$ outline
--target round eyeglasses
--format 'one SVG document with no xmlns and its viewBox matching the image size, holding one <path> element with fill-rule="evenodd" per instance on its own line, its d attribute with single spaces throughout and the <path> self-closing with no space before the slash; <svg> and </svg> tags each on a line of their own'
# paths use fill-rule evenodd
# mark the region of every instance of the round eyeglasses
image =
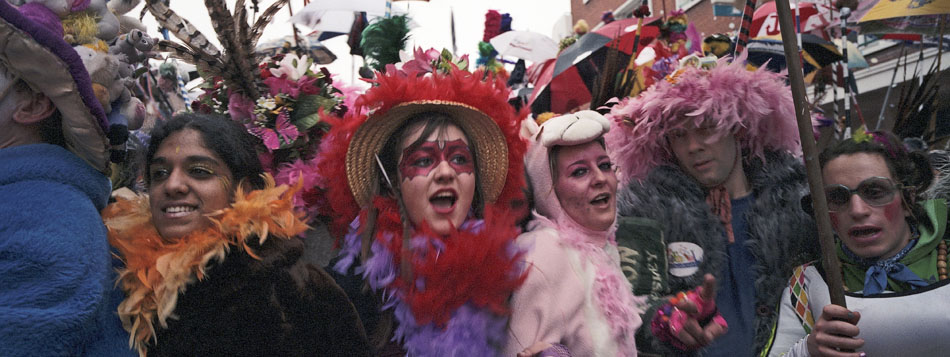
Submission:
<svg viewBox="0 0 950 357">
<path fill-rule="evenodd" d="M 854 189 L 841 184 L 829 185 L 824 189 L 829 211 L 834 212 L 841 212 L 847 210 L 852 196 L 856 194 L 867 204 L 871 206 L 881 206 L 892 202 L 897 192 L 901 190 L 904 186 L 894 182 L 888 178 L 876 176 L 865 179 Z"/>
</svg>

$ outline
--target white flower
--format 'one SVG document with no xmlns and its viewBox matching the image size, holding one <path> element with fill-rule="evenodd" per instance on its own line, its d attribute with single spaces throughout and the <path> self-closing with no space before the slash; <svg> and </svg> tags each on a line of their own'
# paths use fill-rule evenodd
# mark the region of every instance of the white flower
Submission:
<svg viewBox="0 0 950 357">
<path fill-rule="evenodd" d="M 268 110 L 272 110 L 276 108 L 276 103 L 274 99 L 270 97 L 261 97 L 263 98 L 258 98 L 257 103 L 256 103 L 258 107 L 260 107 L 264 108 Z"/>
<path fill-rule="evenodd" d="M 292 81 L 296 81 L 300 78 L 305 75 L 312 63 L 306 55 L 301 58 L 299 58 L 294 54 L 289 53 L 284 56 L 283 60 L 279 63 L 279 67 L 270 69 L 271 72 L 274 76 L 279 77 L 284 74 L 286 74 L 288 79 Z"/>
</svg>

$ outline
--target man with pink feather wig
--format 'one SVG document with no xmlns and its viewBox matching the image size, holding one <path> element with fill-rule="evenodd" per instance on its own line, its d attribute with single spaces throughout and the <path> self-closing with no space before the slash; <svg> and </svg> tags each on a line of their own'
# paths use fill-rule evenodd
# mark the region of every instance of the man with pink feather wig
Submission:
<svg viewBox="0 0 950 357">
<path fill-rule="evenodd" d="M 813 219 L 798 207 L 807 188 L 791 93 L 782 76 L 765 70 L 747 71 L 741 58 L 731 64 L 725 60 L 708 61 L 700 68 L 685 64 L 636 98 L 627 98 L 614 107 L 607 117 L 615 124 L 606 137 L 625 186 L 618 193 L 618 214 L 627 217 L 644 217 L 658 221 L 663 227 L 662 239 L 667 248 L 667 269 L 658 273 L 668 275 L 668 285 L 652 293 L 654 297 L 643 316 L 645 326 L 638 331 L 637 344 L 641 351 L 672 355 L 686 354 L 746 356 L 757 354 L 771 337 L 779 300 L 792 268 L 815 254 L 812 241 L 817 235 Z M 672 299 L 660 298 L 676 294 Z"/>
</svg>

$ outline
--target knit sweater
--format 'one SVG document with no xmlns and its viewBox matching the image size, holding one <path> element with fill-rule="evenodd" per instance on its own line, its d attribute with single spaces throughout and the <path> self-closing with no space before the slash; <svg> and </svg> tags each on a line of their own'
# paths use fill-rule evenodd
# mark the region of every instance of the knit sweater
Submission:
<svg viewBox="0 0 950 357">
<path fill-rule="evenodd" d="M 817 256 L 816 231 L 814 222 L 800 207 L 800 199 L 807 191 L 806 176 L 802 162 L 788 154 L 766 151 L 765 161 L 755 158 L 745 161 L 744 166 L 755 200 L 747 213 L 748 235 L 747 244 L 755 257 L 756 264 L 751 267 L 755 277 L 756 303 L 755 345 L 750 347 L 748 355 L 757 354 L 770 338 L 782 291 L 793 268 Z M 667 243 L 684 242 L 697 245 L 702 252 L 702 259 L 694 272 L 685 276 L 680 272 L 668 274 L 668 284 L 659 292 L 652 292 L 650 296 L 666 296 L 702 285 L 704 274 L 709 273 L 718 277 L 727 261 L 725 231 L 718 217 L 713 215 L 705 200 L 706 190 L 678 167 L 664 164 L 653 169 L 643 181 L 633 181 L 618 194 L 618 209 L 621 216 L 644 217 L 656 220 L 664 227 L 662 237 Z M 648 327 L 638 330 L 637 346 L 643 351 L 666 355 L 687 354 L 656 338 Z M 667 301 L 655 298 L 643 315 L 643 321 L 651 321 L 658 307 Z"/>
<path fill-rule="evenodd" d="M 113 288 L 114 273 L 104 227 L 99 212 L 107 203 L 110 190 L 109 180 L 73 154 L 61 147 L 47 144 L 36 144 L 0 149 L 0 224 L 0 342 L 0 356 L 133 355 L 127 344 L 128 336 L 122 328 L 115 311 L 117 304 Z"/>
</svg>

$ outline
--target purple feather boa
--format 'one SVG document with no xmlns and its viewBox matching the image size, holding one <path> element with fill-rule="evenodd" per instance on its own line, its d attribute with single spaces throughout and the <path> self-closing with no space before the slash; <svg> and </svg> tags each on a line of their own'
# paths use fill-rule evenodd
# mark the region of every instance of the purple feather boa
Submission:
<svg viewBox="0 0 950 357">
<path fill-rule="evenodd" d="M 417 324 L 409 306 L 403 302 L 398 292 L 387 287 L 397 276 L 397 268 L 393 263 L 393 255 L 384 245 L 375 240 L 371 247 L 372 255 L 364 264 L 355 269 L 375 292 L 383 289 L 384 293 L 382 309 L 392 309 L 398 323 L 394 333 L 394 340 L 400 343 L 410 356 L 498 356 L 507 336 L 507 316 L 497 315 L 486 309 L 480 309 L 468 302 L 452 313 L 449 321 L 445 328 L 441 328 L 432 323 L 421 326 Z M 334 267 L 337 272 L 345 273 L 357 260 L 360 252 L 359 217 L 351 223 L 340 253 L 341 258 Z M 423 237 L 412 237 L 411 242 L 413 252 L 431 248 L 440 250 L 445 247 L 432 244 L 439 242 Z M 461 225 L 461 229 L 478 233 L 484 226 L 483 220 L 469 219 Z M 382 238 L 388 241 L 395 236 L 390 233 L 384 233 Z M 424 287 L 424 281 L 416 281 L 417 287 Z"/>
</svg>

